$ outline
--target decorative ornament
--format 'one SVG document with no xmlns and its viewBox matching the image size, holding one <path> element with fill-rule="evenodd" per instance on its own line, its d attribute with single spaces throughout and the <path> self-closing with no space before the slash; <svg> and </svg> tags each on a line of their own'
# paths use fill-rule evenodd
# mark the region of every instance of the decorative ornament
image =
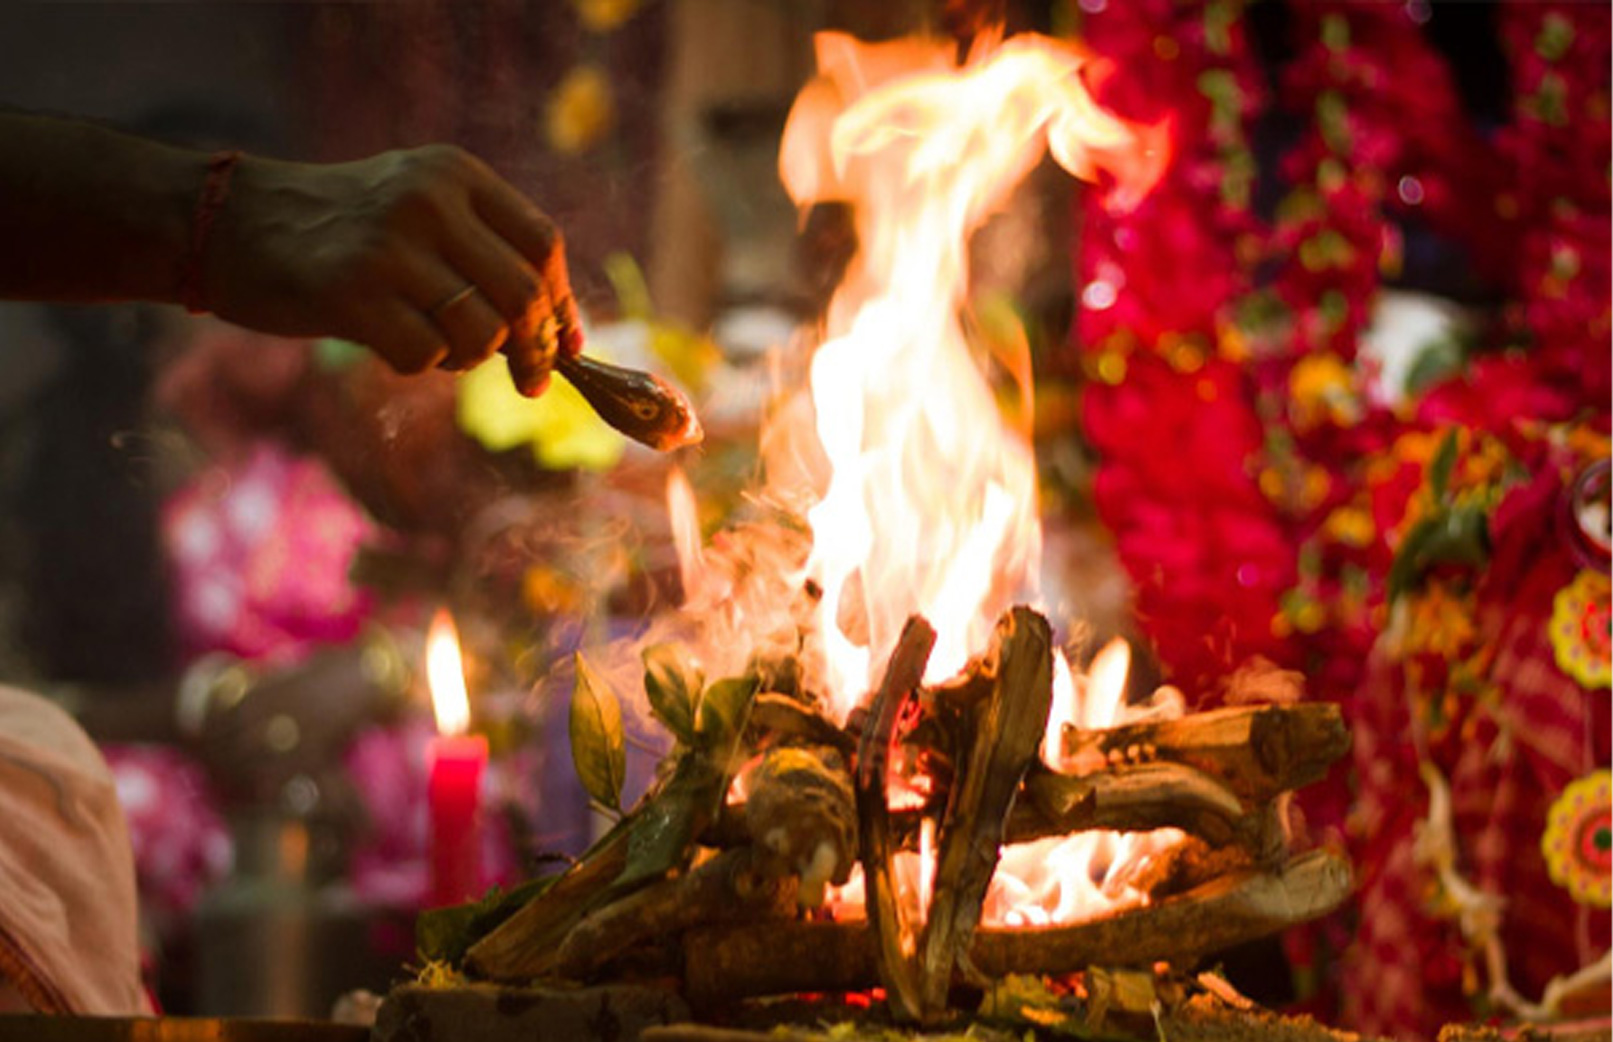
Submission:
<svg viewBox="0 0 1613 1042">
<path fill-rule="evenodd" d="M 1550 808 L 1542 848 L 1552 880 L 1569 891 L 1576 901 L 1604 908 L 1613 907 L 1613 772 L 1603 769 L 1572 782 Z"/>
<path fill-rule="evenodd" d="M 617 116 L 615 97 L 610 79 L 602 67 L 594 64 L 583 64 L 575 67 L 568 72 L 551 97 L 546 113 L 546 132 L 549 145 L 562 154 L 570 156 L 582 154 L 601 142 L 614 128 Z"/>
<path fill-rule="evenodd" d="M 1587 569 L 1579 572 L 1571 582 L 1557 593 L 1549 626 L 1549 634 L 1558 667 L 1588 688 L 1607 688 L 1613 685 L 1613 613 L 1610 609 L 1610 582 L 1607 574 Z"/>
<path fill-rule="evenodd" d="M 1613 512 L 1609 501 L 1610 489 L 1613 485 L 1613 466 L 1605 457 L 1590 464 L 1580 471 L 1565 494 L 1563 505 L 1563 520 L 1571 551 L 1583 567 L 1606 571 L 1613 558 Z"/>
</svg>

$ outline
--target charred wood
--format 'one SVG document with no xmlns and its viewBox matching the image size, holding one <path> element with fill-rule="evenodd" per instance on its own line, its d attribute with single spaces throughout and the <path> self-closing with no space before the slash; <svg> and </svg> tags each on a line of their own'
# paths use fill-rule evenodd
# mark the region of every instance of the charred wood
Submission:
<svg viewBox="0 0 1613 1042">
<path fill-rule="evenodd" d="M 1128 763 L 1168 761 L 1189 765 L 1211 776 L 1249 803 L 1260 803 L 1322 779 L 1331 765 L 1350 749 L 1350 735 L 1338 706 L 1329 702 L 1236 707 L 1191 714 L 1177 719 L 1133 724 L 1093 731 L 1066 727 L 1063 745 L 1064 757 L 1080 775 Z"/>
<path fill-rule="evenodd" d="M 1265 936 L 1331 911 L 1347 897 L 1352 885 L 1350 866 L 1339 854 L 1313 850 L 1273 872 L 1253 870 L 1225 875 L 1193 889 L 1144 906 L 1120 910 L 1081 923 L 1032 929 L 979 928 L 975 930 L 969 958 L 980 971 L 993 977 L 1014 973 L 1070 974 L 1091 965 L 1147 967 L 1162 960 L 1183 967 L 1221 950 Z M 861 989 L 878 982 L 874 942 L 864 922 L 746 923 L 693 930 L 685 935 L 687 999 L 697 1007 L 710 1007 L 749 996 Z"/>
</svg>

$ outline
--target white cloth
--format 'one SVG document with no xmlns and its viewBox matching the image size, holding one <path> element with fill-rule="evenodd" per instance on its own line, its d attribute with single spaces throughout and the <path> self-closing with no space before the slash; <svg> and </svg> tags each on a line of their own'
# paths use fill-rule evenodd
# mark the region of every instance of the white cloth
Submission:
<svg viewBox="0 0 1613 1042">
<path fill-rule="evenodd" d="M 45 1012 L 97 1015 L 132 1015 L 152 1012 L 141 981 L 134 868 L 127 827 L 109 768 L 89 737 L 69 715 L 42 697 L 0 685 L 0 991 L 7 983 L 34 1009 Z"/>
</svg>

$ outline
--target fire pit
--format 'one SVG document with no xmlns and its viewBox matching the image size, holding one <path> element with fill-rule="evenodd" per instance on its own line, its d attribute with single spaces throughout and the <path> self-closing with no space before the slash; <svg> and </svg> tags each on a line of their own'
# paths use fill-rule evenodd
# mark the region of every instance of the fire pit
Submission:
<svg viewBox="0 0 1613 1042">
<path fill-rule="evenodd" d="M 812 397 L 783 401 L 764 437 L 769 481 L 756 495 L 773 513 L 702 547 L 691 523 L 680 540 L 687 608 L 640 648 L 645 699 L 673 744 L 649 793 L 568 872 L 436 923 L 435 972 L 459 987 L 399 991 L 383 1011 L 380 1034 L 404 1039 L 453 1002 L 534 1021 L 598 1022 L 601 1038 L 685 1016 L 730 1017 L 748 1001 L 790 996 L 854 993 L 880 1002 L 891 1021 L 924 1026 L 952 1024 L 1020 977 L 1055 978 L 1090 1032 L 1112 1011 L 1164 1016 L 1188 1002 L 1188 973 L 1205 956 L 1331 911 L 1351 889 L 1349 866 L 1333 852 L 1291 850 L 1284 804 L 1348 750 L 1348 734 L 1335 706 L 1302 702 L 1293 677 L 1244 686 L 1278 697 L 1190 715 L 1174 688 L 1128 705 L 1124 643 L 1102 650 L 1083 674 L 1072 667 L 1039 603 L 1040 531 L 1028 425 L 1004 421 L 1002 391 L 1028 416 L 1031 392 L 1027 358 L 985 366 L 966 310 L 969 236 L 1048 150 L 1072 174 L 1102 179 L 1116 207 L 1139 200 L 1167 158 L 1163 133 L 1115 120 L 1086 95 L 1081 55 L 1046 38 L 982 39 L 960 67 L 946 44 L 909 41 L 868 46 L 832 33 L 818 39 L 820 76 L 801 93 L 784 134 L 781 168 L 797 202 L 852 201 L 861 248 L 828 310 L 806 383 Z M 621 707 L 604 650 L 580 657 L 572 717 L 578 771 L 598 802 L 615 805 L 622 786 Z M 673 515 L 694 517 L 686 489 Z"/>
</svg>

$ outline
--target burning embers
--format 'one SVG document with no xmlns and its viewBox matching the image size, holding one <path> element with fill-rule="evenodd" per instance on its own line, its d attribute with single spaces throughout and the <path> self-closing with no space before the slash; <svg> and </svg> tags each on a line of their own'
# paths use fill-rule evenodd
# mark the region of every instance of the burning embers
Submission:
<svg viewBox="0 0 1613 1042">
<path fill-rule="evenodd" d="M 1325 851 L 1290 855 L 1279 810 L 1283 794 L 1319 778 L 1349 745 L 1337 707 L 1320 704 L 1248 706 L 1100 729 L 1068 728 L 1059 737 L 1060 758 L 1072 771 L 1053 771 L 1039 753 L 1054 692 L 1055 651 L 1046 619 L 1018 606 L 1001 617 L 987 652 L 940 685 L 923 684 L 935 631 L 919 616 L 904 627 L 871 702 L 844 726 L 831 723 L 779 668 L 707 684 L 664 645 L 648 653 L 646 680 L 658 712 L 681 736 L 666 779 L 582 861 L 468 951 L 466 967 L 493 980 L 675 978 L 692 1004 L 708 1008 L 752 996 L 884 987 L 898 1015 L 927 1022 L 945 1016 L 954 987 L 1014 973 L 1067 974 L 1094 966 L 1190 965 L 1200 957 L 1330 911 L 1347 895 L 1348 865 Z M 1124 883 L 1136 899 L 1061 925 L 980 924 L 1000 859 L 1019 845 L 1097 830 L 1137 832 L 1177 829 L 1175 843 L 1130 863 Z M 825 901 L 824 883 L 845 882 L 855 863 L 864 874 L 865 910 Z M 747 763 L 734 799 L 722 803 L 730 764 Z M 901 862 L 924 847 L 933 835 L 934 856 L 904 870 Z"/>
<path fill-rule="evenodd" d="M 1139 198 L 1166 159 L 1161 133 L 1120 122 L 1091 103 L 1079 54 L 1038 36 L 986 42 L 959 68 L 946 44 L 866 45 L 832 34 L 818 40 L 820 77 L 803 91 L 786 129 L 781 162 L 786 185 L 800 204 L 833 199 L 853 202 L 861 248 L 830 307 L 810 366 L 810 408 L 784 407 L 766 438 L 770 476 L 761 498 L 805 518 L 805 528 L 778 527 L 771 542 L 737 529 L 708 550 L 685 528 L 679 541 L 696 640 L 644 652 L 649 707 L 677 740 L 657 786 L 580 862 L 468 950 L 466 968 L 490 980 L 674 978 L 696 1005 L 760 995 L 883 987 L 896 1013 L 923 1022 L 943 1016 L 955 987 L 1014 972 L 1063 974 L 1098 965 L 1180 964 L 1332 909 L 1349 889 L 1348 866 L 1329 853 L 1289 854 L 1280 808 L 1285 793 L 1317 779 L 1349 744 L 1339 714 L 1329 705 L 1264 705 L 1181 717 L 1180 696 L 1165 688 L 1143 708 L 1125 705 L 1123 650 L 1104 651 L 1085 676 L 1072 673 L 1036 605 L 1040 546 L 1035 467 L 1027 437 L 1007 425 L 965 330 L 968 237 L 1047 150 L 1072 174 L 1105 178 L 1117 206 Z"/>
</svg>

